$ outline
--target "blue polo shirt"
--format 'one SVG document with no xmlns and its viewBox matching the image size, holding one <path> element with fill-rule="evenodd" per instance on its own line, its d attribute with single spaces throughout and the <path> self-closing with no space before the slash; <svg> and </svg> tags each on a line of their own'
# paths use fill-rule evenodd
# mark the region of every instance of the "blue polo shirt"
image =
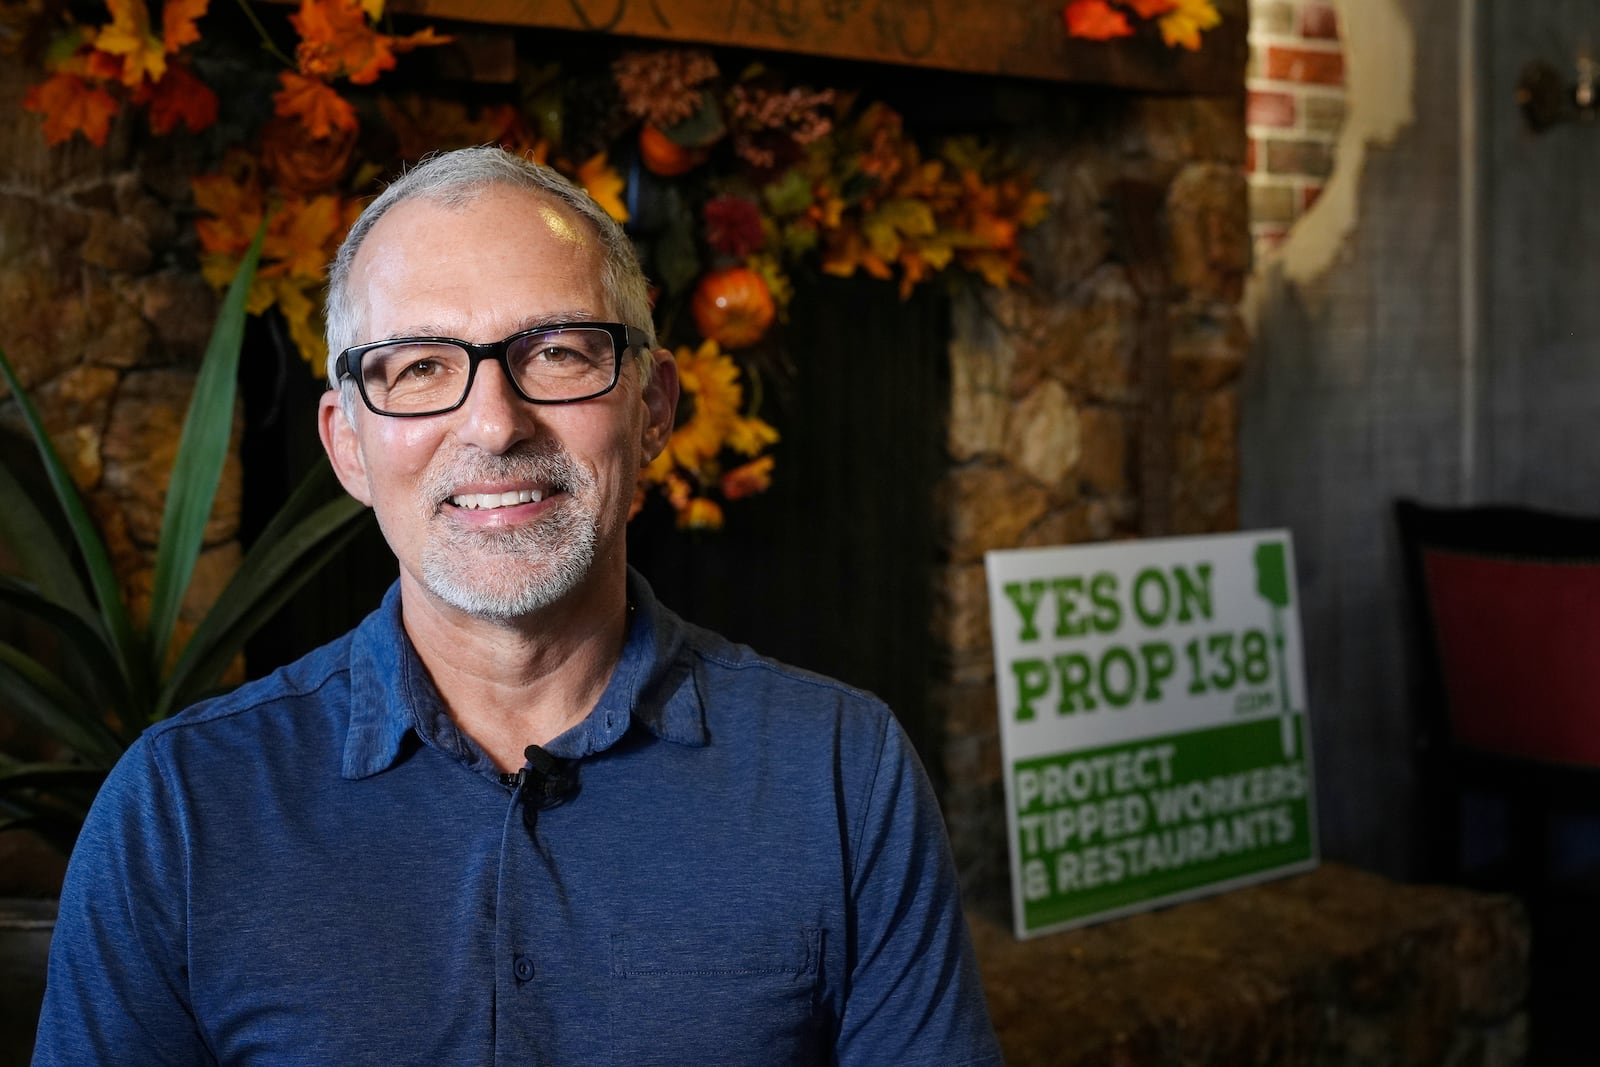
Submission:
<svg viewBox="0 0 1600 1067">
<path fill-rule="evenodd" d="M 528 814 L 527 786 L 505 781 L 485 754 L 455 726 L 401 627 L 398 588 L 353 632 L 276 673 L 150 728 L 118 764 L 98 797 L 71 860 L 52 949 L 35 1064 L 621 1064 L 808 1064 L 999 1064 L 937 803 L 902 731 L 881 702 L 836 682 L 777 664 L 677 618 L 631 573 L 632 615 L 620 663 L 593 712 L 546 748 L 575 765 L 578 790 L 561 804 Z"/>
</svg>

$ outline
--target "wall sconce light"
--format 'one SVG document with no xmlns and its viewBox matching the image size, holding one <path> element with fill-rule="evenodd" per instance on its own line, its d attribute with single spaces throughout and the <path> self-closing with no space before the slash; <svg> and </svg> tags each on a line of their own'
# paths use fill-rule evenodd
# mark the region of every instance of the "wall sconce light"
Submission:
<svg viewBox="0 0 1600 1067">
<path fill-rule="evenodd" d="M 1554 66 L 1539 60 L 1531 62 L 1524 68 L 1516 86 L 1515 99 L 1530 129 L 1537 134 L 1559 123 L 1567 121 L 1593 121 L 1600 110 L 1600 64 L 1586 54 L 1577 58 L 1575 79 L 1570 85 Z"/>
</svg>

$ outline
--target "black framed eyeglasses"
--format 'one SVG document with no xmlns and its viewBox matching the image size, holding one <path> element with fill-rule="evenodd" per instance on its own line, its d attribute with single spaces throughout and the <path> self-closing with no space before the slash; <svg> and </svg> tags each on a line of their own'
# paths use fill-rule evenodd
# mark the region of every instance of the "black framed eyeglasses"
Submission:
<svg viewBox="0 0 1600 1067">
<path fill-rule="evenodd" d="M 449 337 L 402 337 L 355 346 L 342 351 L 334 365 L 337 379 L 353 378 L 366 406 L 375 413 L 396 417 L 417 417 L 441 414 L 460 408 L 468 396 L 479 364 L 487 359 L 497 362 L 518 395 L 533 404 L 562 404 L 594 399 L 611 391 L 618 382 L 624 353 L 649 344 L 646 334 L 632 326 L 618 323 L 586 322 L 544 326 L 522 331 L 496 343 L 476 344 Z"/>
</svg>

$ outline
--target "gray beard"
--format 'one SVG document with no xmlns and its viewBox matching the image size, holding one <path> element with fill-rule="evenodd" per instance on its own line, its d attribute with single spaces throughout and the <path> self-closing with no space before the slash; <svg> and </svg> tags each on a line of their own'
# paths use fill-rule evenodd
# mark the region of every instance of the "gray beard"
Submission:
<svg viewBox="0 0 1600 1067">
<path fill-rule="evenodd" d="M 498 530 L 470 531 L 441 524 L 427 540 L 421 559 L 423 584 L 442 601 L 473 617 L 506 620 L 527 616 L 556 603 L 575 590 L 594 564 L 598 534 L 594 505 L 596 485 L 591 475 L 573 462 L 560 446 L 549 443 L 523 448 L 503 456 L 478 455 L 477 459 L 430 472 L 424 479 L 425 499 L 442 501 L 453 486 L 474 480 L 535 480 L 566 491 L 557 511 L 536 524 Z"/>
</svg>

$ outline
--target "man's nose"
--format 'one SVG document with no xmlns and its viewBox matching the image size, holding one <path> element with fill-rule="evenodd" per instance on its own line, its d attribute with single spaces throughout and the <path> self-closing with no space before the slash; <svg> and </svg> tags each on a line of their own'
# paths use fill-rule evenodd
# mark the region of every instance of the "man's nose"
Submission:
<svg viewBox="0 0 1600 1067">
<path fill-rule="evenodd" d="M 462 441 L 494 453 L 504 452 L 514 445 L 533 436 L 537 429 L 536 408 L 517 393 L 498 362 L 486 360 L 479 365 L 461 409 L 456 436 Z"/>
</svg>

